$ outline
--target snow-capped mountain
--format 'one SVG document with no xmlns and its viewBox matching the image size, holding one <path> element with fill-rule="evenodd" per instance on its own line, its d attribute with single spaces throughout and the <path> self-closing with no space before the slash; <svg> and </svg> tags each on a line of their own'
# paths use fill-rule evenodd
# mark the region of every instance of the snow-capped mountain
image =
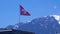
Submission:
<svg viewBox="0 0 60 34">
<path fill-rule="evenodd" d="M 55 34 L 60 33 L 60 16 L 56 15 L 51 15 L 49 16 L 45 16 L 38 18 L 33 19 L 31 22 L 22 24 L 20 23 L 13 25 L 13 27 L 11 28 L 16 29 L 25 31 L 34 32 L 36 33 L 34 34 Z"/>
<path fill-rule="evenodd" d="M 58 15 L 50 15 L 52 16 L 57 20 L 60 25 L 60 16 Z"/>
</svg>

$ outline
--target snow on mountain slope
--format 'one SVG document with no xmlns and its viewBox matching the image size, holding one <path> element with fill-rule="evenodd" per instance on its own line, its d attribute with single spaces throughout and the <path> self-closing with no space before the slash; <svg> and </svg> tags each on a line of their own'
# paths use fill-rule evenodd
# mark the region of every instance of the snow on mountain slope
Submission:
<svg viewBox="0 0 60 34">
<path fill-rule="evenodd" d="M 45 16 L 33 19 L 30 23 L 30 20 L 29 23 L 20 24 L 22 23 L 20 23 L 13 25 L 12 29 L 16 29 L 25 31 L 34 32 L 36 33 L 34 34 L 56 34 L 56 32 L 60 32 L 60 24 L 58 23 L 60 18 L 56 15 L 52 15 L 50 16 Z"/>
<path fill-rule="evenodd" d="M 60 16 L 58 15 L 50 15 L 52 16 L 57 20 L 60 25 Z"/>
</svg>

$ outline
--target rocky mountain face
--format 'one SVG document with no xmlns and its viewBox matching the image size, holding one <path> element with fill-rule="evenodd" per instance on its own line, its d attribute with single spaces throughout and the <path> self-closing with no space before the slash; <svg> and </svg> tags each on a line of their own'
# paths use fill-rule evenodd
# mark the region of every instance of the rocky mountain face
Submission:
<svg viewBox="0 0 60 34">
<path fill-rule="evenodd" d="M 52 15 L 50 16 L 45 16 L 38 18 L 33 19 L 31 22 L 27 23 L 19 23 L 14 25 L 10 25 L 7 27 L 5 28 L 9 28 L 16 29 L 25 31 L 34 32 L 36 33 L 34 34 L 55 34 L 60 33 L 60 27 L 59 20 L 60 22 L 60 17 L 59 17 L 56 15 Z"/>
</svg>

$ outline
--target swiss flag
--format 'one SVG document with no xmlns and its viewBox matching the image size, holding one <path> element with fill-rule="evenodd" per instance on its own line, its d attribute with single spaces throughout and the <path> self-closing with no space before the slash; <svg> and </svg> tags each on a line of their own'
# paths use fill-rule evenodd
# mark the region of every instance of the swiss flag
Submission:
<svg viewBox="0 0 60 34">
<path fill-rule="evenodd" d="M 20 15 L 29 16 L 30 16 L 30 13 L 27 11 L 20 5 Z"/>
</svg>

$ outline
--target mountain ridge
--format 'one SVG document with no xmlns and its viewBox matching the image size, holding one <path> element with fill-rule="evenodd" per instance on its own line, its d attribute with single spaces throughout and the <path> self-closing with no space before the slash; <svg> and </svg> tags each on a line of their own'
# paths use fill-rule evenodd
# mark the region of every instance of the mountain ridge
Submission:
<svg viewBox="0 0 60 34">
<path fill-rule="evenodd" d="M 56 32 L 59 32 L 60 34 L 60 25 L 57 20 L 56 20 L 54 16 L 44 16 L 42 17 L 33 19 L 31 22 L 22 24 L 20 23 L 13 25 L 13 27 L 11 28 L 21 30 L 25 31 L 34 32 L 37 34 L 56 34 Z"/>
</svg>

